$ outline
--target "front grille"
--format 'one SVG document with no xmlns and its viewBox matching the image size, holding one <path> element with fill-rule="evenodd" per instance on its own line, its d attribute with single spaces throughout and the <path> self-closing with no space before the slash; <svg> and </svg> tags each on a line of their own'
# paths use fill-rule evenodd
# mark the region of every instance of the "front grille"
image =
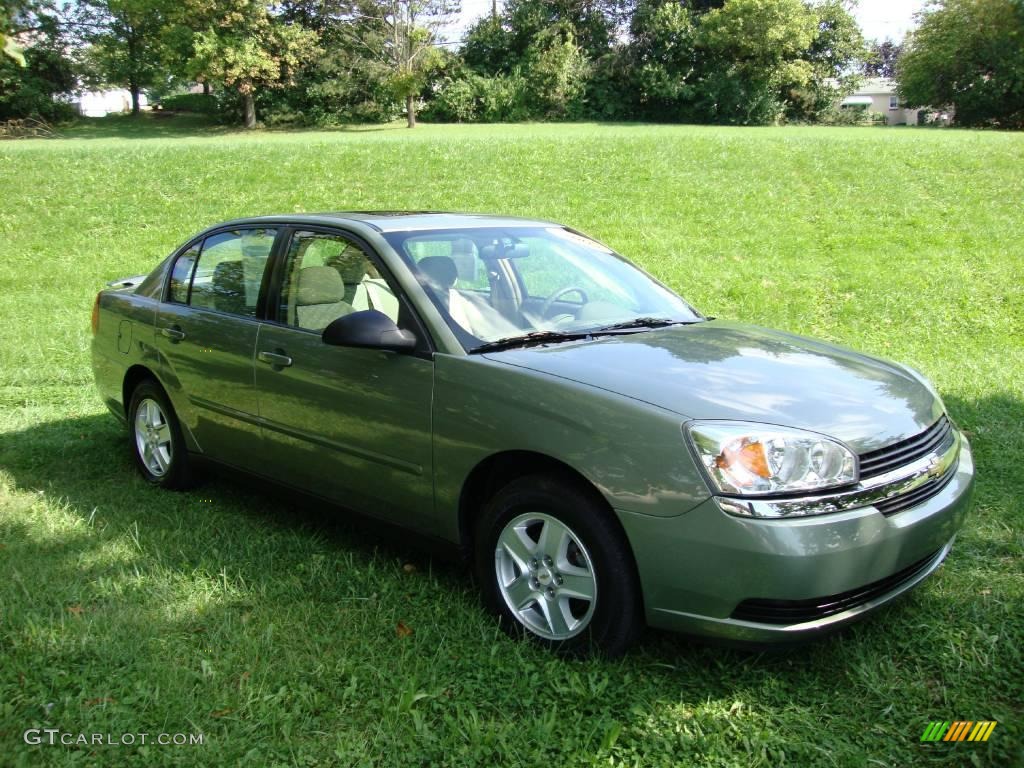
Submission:
<svg viewBox="0 0 1024 768">
<path fill-rule="evenodd" d="M 755 598 L 742 601 L 732 613 L 732 619 L 761 623 L 783 625 L 798 624 L 825 618 L 864 604 L 893 590 L 917 576 L 928 568 L 939 554 L 939 550 L 890 576 L 862 587 L 835 595 L 801 600 L 779 600 Z"/>
<path fill-rule="evenodd" d="M 941 453 L 951 445 L 954 439 L 952 424 L 944 414 L 937 422 L 924 431 L 910 438 L 883 448 L 860 455 L 860 479 L 870 478 L 908 464 L 934 451 Z"/>
<path fill-rule="evenodd" d="M 892 515 L 921 503 L 937 495 L 950 481 L 954 477 L 954 472 L 949 472 L 943 476 L 931 480 L 906 493 L 877 502 L 873 506 L 886 516 Z"/>
</svg>

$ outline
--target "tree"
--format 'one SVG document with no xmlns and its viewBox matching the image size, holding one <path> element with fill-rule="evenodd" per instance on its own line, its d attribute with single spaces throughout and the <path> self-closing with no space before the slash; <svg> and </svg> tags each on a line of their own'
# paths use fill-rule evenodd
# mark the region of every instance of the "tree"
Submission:
<svg viewBox="0 0 1024 768">
<path fill-rule="evenodd" d="M 528 97 L 533 111 L 543 117 L 561 119 L 578 116 L 581 110 L 589 66 L 589 62 L 581 48 L 577 46 L 570 24 L 562 23 L 541 32 L 527 50 L 526 65 L 529 73 L 528 84 Z"/>
<path fill-rule="evenodd" d="M 29 40 L 16 56 L 0 55 L 0 120 L 37 116 L 47 120 L 55 120 L 68 116 L 70 106 L 55 100 L 54 96 L 71 90 L 75 84 L 73 65 L 64 52 L 66 46 L 55 10 L 52 6 L 37 5 L 26 13 L 24 6 L 15 23 L 5 27 Z"/>
<path fill-rule="evenodd" d="M 0 47 L 1 55 L 16 62 L 21 66 L 25 65 L 24 57 L 14 38 L 15 26 L 15 16 L 21 10 L 20 3 L 16 3 L 11 0 L 1 0 L 0 5 Z"/>
<path fill-rule="evenodd" d="M 192 39 L 192 55 L 187 67 L 194 78 L 205 82 L 215 80 L 237 90 L 242 98 L 245 127 L 251 129 L 257 126 L 255 95 L 259 89 L 282 87 L 291 81 L 297 69 L 315 56 L 318 50 L 316 33 L 271 12 L 267 4 L 261 0 L 219 0 L 212 8 L 203 0 L 190 0 L 184 7 L 195 6 L 195 15 L 204 26 L 195 33 Z"/>
<path fill-rule="evenodd" d="M 391 60 L 386 51 L 387 30 L 382 16 L 374 13 L 361 13 L 348 7 L 323 20 L 306 19 L 321 31 L 324 54 L 300 75 L 306 98 L 306 108 L 313 110 L 319 120 L 352 122 L 386 122 L 397 118 L 400 112 L 392 80 Z"/>
<path fill-rule="evenodd" d="M 588 61 L 594 61 L 609 52 L 616 29 L 629 14 L 633 0 L 508 0 L 497 18 L 487 17 L 478 21 L 467 33 L 463 49 L 463 55 L 468 65 L 476 71 L 485 74 L 511 73 L 516 67 L 524 65 L 528 51 L 542 34 L 556 27 L 571 29 L 573 39 Z"/>
<path fill-rule="evenodd" d="M 458 0 L 362 0 L 354 10 L 355 22 L 348 29 L 350 43 L 358 49 L 362 55 L 373 60 L 386 70 L 390 90 L 399 99 L 405 102 L 408 128 L 415 128 L 416 122 L 417 96 L 424 87 L 427 75 L 433 67 L 442 28 L 448 25 L 460 8 Z"/>
<path fill-rule="evenodd" d="M 48 120 L 60 120 L 70 116 L 71 106 L 54 100 L 54 96 L 71 91 L 75 85 L 73 64 L 63 53 L 62 48 L 51 39 L 41 38 L 22 51 L 24 65 L 12 58 L 0 57 L 0 120 L 33 116 Z"/>
<path fill-rule="evenodd" d="M 688 119 L 693 96 L 693 83 L 698 61 L 695 39 L 696 31 L 695 14 L 687 7 L 679 3 L 656 0 L 643 0 L 637 7 L 631 23 L 631 42 L 628 52 L 636 93 L 639 100 L 638 108 L 650 119 Z"/>
<path fill-rule="evenodd" d="M 702 54 L 703 66 L 697 89 L 701 111 L 713 122 L 750 124 L 777 122 L 785 112 L 784 89 L 801 88 L 811 84 L 814 70 L 806 55 L 818 33 L 818 18 L 813 9 L 800 0 L 728 0 L 721 8 L 712 10 L 702 16 L 698 27 L 697 46 Z"/>
<path fill-rule="evenodd" d="M 903 50 L 903 45 L 887 39 L 881 42 L 873 41 L 868 47 L 867 55 L 862 66 L 863 75 L 870 77 L 896 78 L 897 64 Z"/>
<path fill-rule="evenodd" d="M 161 36 L 167 21 L 167 2 L 163 0 L 79 0 L 73 19 L 80 38 L 88 45 L 81 54 L 87 81 L 102 85 L 115 85 L 125 87 L 130 91 L 133 116 L 140 113 L 140 95 L 143 89 L 153 84 L 161 72 Z"/>
<path fill-rule="evenodd" d="M 784 96 L 787 102 L 786 114 L 789 119 L 814 120 L 832 109 L 837 101 L 854 90 L 861 80 L 854 66 L 865 58 L 865 44 L 859 25 L 850 12 L 848 0 L 825 0 L 809 6 L 816 17 L 816 32 L 811 44 L 803 56 L 810 65 L 810 79 L 802 84 L 784 84 Z"/>
<path fill-rule="evenodd" d="M 1018 0 L 940 0 L 936 5 L 919 16 L 919 28 L 908 37 L 907 48 L 896 66 L 899 97 L 909 108 L 953 105 L 956 123 L 968 126 L 989 125 L 1008 128 L 1024 128 L 1024 5 Z"/>
<path fill-rule="evenodd" d="M 0 60 L 4 59 L 13 61 L 20 66 L 26 66 L 21 37 L 36 36 L 40 33 L 44 36 L 51 36 L 53 24 L 56 18 L 56 8 L 54 0 L 0 0 Z"/>
</svg>

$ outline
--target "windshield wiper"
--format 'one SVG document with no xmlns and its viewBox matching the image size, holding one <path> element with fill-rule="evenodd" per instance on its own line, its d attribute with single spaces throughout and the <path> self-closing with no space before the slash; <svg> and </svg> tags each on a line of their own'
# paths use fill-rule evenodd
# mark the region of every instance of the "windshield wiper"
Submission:
<svg viewBox="0 0 1024 768">
<path fill-rule="evenodd" d="M 470 350 L 471 353 L 489 352 L 536 344 L 568 341 L 586 339 L 592 336 L 592 332 L 564 332 L 549 330 L 542 330 L 515 336 L 507 337 L 484 343 Z"/>
<path fill-rule="evenodd" d="M 673 325 L 680 325 L 693 324 L 701 320 L 674 320 L 666 318 L 646 317 L 641 317 L 601 327 L 590 332 L 597 334 L 606 332 L 638 328 L 658 328 Z"/>
<path fill-rule="evenodd" d="M 666 318 L 642 317 L 594 329 L 569 332 L 550 330 L 541 330 L 519 335 L 507 337 L 484 343 L 470 350 L 471 353 L 489 352 L 537 344 L 588 339 L 603 335 L 612 335 L 620 331 L 635 329 L 657 328 L 673 325 L 687 325 L 703 321 L 699 319 L 691 320 L 674 320 Z"/>
</svg>

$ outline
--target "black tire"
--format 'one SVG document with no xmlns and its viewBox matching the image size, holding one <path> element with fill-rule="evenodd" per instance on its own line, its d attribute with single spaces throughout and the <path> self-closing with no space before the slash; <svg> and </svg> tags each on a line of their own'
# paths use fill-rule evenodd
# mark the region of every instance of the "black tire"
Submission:
<svg viewBox="0 0 1024 768">
<path fill-rule="evenodd" d="M 476 531 L 474 546 L 475 566 L 485 608 L 498 617 L 500 626 L 513 637 L 525 636 L 556 653 L 575 656 L 598 654 L 610 657 L 621 655 L 637 640 L 644 628 L 644 615 L 638 573 L 623 530 L 603 501 L 571 479 L 555 475 L 539 474 L 519 478 L 498 491 L 484 509 Z M 551 520 L 567 528 L 568 556 L 551 552 L 552 560 L 546 560 L 541 538 L 543 529 Z M 541 555 L 540 559 L 530 556 L 526 571 L 504 543 L 499 551 L 499 538 L 508 543 L 512 530 L 528 551 Z M 592 601 L 572 596 L 572 583 L 587 584 L 584 577 L 589 573 L 594 581 Z M 570 632 L 558 638 L 543 635 L 556 626 L 550 612 L 555 605 Z M 514 611 L 508 602 L 518 600 L 519 594 L 526 595 L 519 611 Z M 560 573 L 559 561 L 565 565 L 565 573 Z M 515 585 L 529 592 L 514 592 Z"/>
<path fill-rule="evenodd" d="M 196 475 L 192 466 L 179 422 L 167 395 L 159 384 L 151 379 L 144 379 L 133 389 L 128 410 L 128 419 L 130 446 L 137 468 L 145 480 L 152 485 L 171 490 L 185 490 L 194 486 L 196 482 Z M 166 425 L 166 433 L 156 430 L 157 435 L 167 434 L 166 453 L 163 449 L 164 443 L 160 443 L 159 461 L 151 448 L 150 458 L 144 455 L 144 449 L 140 445 L 139 411 L 145 406 L 150 414 L 151 402 L 158 406 L 162 422 Z M 156 466 L 155 462 L 164 466 Z"/>
</svg>

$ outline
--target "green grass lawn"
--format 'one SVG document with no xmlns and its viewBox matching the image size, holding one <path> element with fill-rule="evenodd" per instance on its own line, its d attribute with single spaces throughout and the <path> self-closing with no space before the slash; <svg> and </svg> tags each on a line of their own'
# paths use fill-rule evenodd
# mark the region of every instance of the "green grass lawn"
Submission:
<svg viewBox="0 0 1024 768">
<path fill-rule="evenodd" d="M 1024 135 L 930 130 L 558 125 L 482 126 L 244 134 L 175 123 L 107 121 L 65 130 L 65 139 L 0 143 L 0 737 L 0 765 L 651 765 L 782 766 L 1023 765 L 1024 609 Z M 400 536 L 368 532 L 340 514 L 222 477 L 185 496 L 150 490 L 133 472 L 125 435 L 103 409 L 93 389 L 88 350 L 91 300 L 108 279 L 147 271 L 189 234 L 220 220 L 240 215 L 346 209 L 398 208 L 492 211 L 562 220 L 603 240 L 657 275 L 707 313 L 809 334 L 912 364 L 930 376 L 975 447 L 979 476 L 976 507 L 945 566 L 912 596 L 838 636 L 784 653 L 758 654 L 722 649 L 651 631 L 634 653 L 619 661 L 564 661 L 504 637 L 484 614 L 464 571 L 421 553 Z M 29 728 L 108 734 L 203 733 L 203 746 L 25 746 L 21 734 Z M 929 720 L 999 720 L 987 744 L 920 744 Z"/>
</svg>

